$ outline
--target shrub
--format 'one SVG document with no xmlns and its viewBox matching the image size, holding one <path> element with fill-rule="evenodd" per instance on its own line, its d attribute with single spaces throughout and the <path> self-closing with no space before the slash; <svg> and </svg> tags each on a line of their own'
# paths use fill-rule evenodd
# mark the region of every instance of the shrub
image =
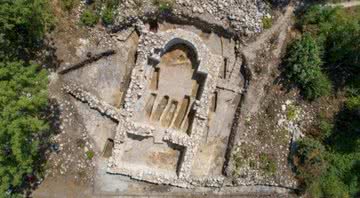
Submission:
<svg viewBox="0 0 360 198">
<path fill-rule="evenodd" d="M 121 0 L 105 0 L 105 6 L 109 8 L 116 8 L 116 6 L 118 6 Z"/>
<path fill-rule="evenodd" d="M 319 128 L 321 132 L 319 139 L 322 140 L 324 140 L 330 136 L 334 128 L 334 124 L 333 124 L 328 121 L 324 119 L 322 120 L 320 120 L 319 124 Z"/>
<path fill-rule="evenodd" d="M 260 167 L 267 175 L 271 175 L 275 174 L 275 173 L 277 169 L 276 164 L 274 160 L 271 156 L 267 154 L 261 153 L 260 156 Z"/>
<path fill-rule="evenodd" d="M 240 151 L 239 151 L 233 154 L 233 162 L 235 167 L 234 167 L 233 171 L 233 175 L 235 175 L 235 176 L 239 174 L 239 170 L 243 167 L 245 159 L 244 161 L 244 158 L 242 156 Z"/>
<path fill-rule="evenodd" d="M 337 8 L 328 7 L 324 7 L 319 5 L 314 5 L 316 6 L 312 6 L 299 18 L 298 23 L 304 32 L 311 32 L 317 35 L 324 34 L 328 34 L 332 27 L 332 26 L 331 22 L 337 20 L 336 13 L 337 13 L 339 9 Z"/>
<path fill-rule="evenodd" d="M 334 80 L 341 86 L 346 85 L 355 78 L 360 75 L 360 66 L 358 56 L 360 48 L 360 8 L 355 8 L 353 10 L 346 10 L 339 7 L 319 6 L 312 6 L 300 17 L 299 24 L 303 32 L 311 33 L 317 40 L 320 45 L 324 50 L 324 59 L 325 65 L 328 69 Z"/>
<path fill-rule="evenodd" d="M 360 47 L 360 16 L 358 20 L 350 20 L 339 25 L 335 26 L 328 37 L 327 37 L 325 58 L 327 62 L 327 66 L 333 71 L 334 77 L 336 79 L 342 83 L 348 84 L 355 79 L 359 78 L 360 72 L 360 63 L 359 59 Z"/>
<path fill-rule="evenodd" d="M 86 26 L 91 27 L 95 26 L 97 23 L 99 19 L 98 15 L 93 11 L 90 9 L 86 9 L 82 14 L 80 18 L 81 23 Z"/>
<path fill-rule="evenodd" d="M 85 152 L 87 159 L 91 160 L 94 156 L 96 154 L 94 152 L 90 150 L 91 151 L 87 151 L 86 154 Z"/>
<path fill-rule="evenodd" d="M 359 110 L 360 108 L 360 95 L 358 96 L 353 96 L 347 99 L 346 103 L 346 107 L 350 110 Z"/>
<path fill-rule="evenodd" d="M 273 23 L 273 19 L 270 17 L 266 17 L 266 16 L 262 18 L 262 22 L 264 30 L 265 29 L 270 29 L 271 28 Z"/>
<path fill-rule="evenodd" d="M 323 195 L 325 197 L 333 197 L 344 198 L 348 198 L 350 197 L 349 192 L 345 184 L 342 182 L 340 177 L 334 172 L 331 171 L 321 179 L 322 183 L 321 184 Z"/>
<path fill-rule="evenodd" d="M 297 148 L 294 155 L 293 160 L 296 170 L 297 175 L 300 180 L 305 186 L 309 186 L 312 183 L 313 179 L 319 177 L 322 173 L 326 164 L 324 159 L 325 147 L 319 142 L 313 139 L 309 138 L 305 138 L 297 142 Z"/>
<path fill-rule="evenodd" d="M 115 17 L 113 9 L 107 8 L 105 8 L 102 13 L 102 19 L 101 17 L 103 24 L 108 25 L 113 24 L 115 19 L 113 18 Z"/>
<path fill-rule="evenodd" d="M 331 83 L 327 77 L 324 73 L 323 74 L 321 68 L 322 62 L 321 57 L 321 52 L 319 47 L 316 41 L 309 34 L 305 34 L 299 39 L 290 45 L 287 56 L 285 61 L 287 74 L 288 78 L 299 86 L 303 93 L 306 98 L 312 100 L 317 98 L 321 96 L 329 94 L 331 90 Z"/>
<path fill-rule="evenodd" d="M 70 11 L 79 3 L 78 0 L 62 0 L 61 3 L 62 8 L 67 11 Z"/>
<path fill-rule="evenodd" d="M 153 0 L 153 5 L 157 6 L 158 7 L 158 11 L 161 12 L 168 12 L 172 10 L 174 4 L 173 0 Z"/>
<path fill-rule="evenodd" d="M 297 116 L 298 112 L 298 108 L 294 105 L 289 105 L 287 109 L 286 116 L 287 114 L 287 119 L 291 121 L 292 120 L 294 120 Z"/>
<path fill-rule="evenodd" d="M 304 93 L 305 98 L 312 100 L 320 97 L 323 96 L 329 95 L 331 92 L 331 82 L 327 76 L 319 70 L 318 70 L 314 73 L 314 77 L 316 77 L 306 85 L 303 87 Z"/>
</svg>

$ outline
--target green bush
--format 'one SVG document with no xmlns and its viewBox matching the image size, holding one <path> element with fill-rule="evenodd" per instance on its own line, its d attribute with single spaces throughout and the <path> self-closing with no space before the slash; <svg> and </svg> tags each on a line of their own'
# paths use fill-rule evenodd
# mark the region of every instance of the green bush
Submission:
<svg viewBox="0 0 360 198">
<path fill-rule="evenodd" d="M 336 13 L 340 10 L 339 8 L 325 7 L 318 5 L 314 6 L 312 6 L 300 17 L 298 21 L 297 21 L 303 32 L 309 32 L 313 34 L 318 36 L 322 36 L 322 35 L 326 36 L 333 27 L 332 23 L 340 19 L 336 15 Z"/>
<path fill-rule="evenodd" d="M 319 47 L 316 41 L 309 34 L 305 34 L 299 39 L 290 45 L 287 56 L 285 62 L 286 66 L 286 70 L 288 78 L 299 86 L 303 93 L 306 98 L 312 100 L 325 95 L 329 94 L 331 90 L 331 83 L 327 77 L 324 73 L 322 73 L 321 67 L 322 63 L 321 56 L 321 52 Z"/>
<path fill-rule="evenodd" d="M 121 0 L 105 0 L 105 6 L 108 8 L 114 9 L 119 5 L 120 1 Z"/>
<path fill-rule="evenodd" d="M 158 11 L 161 12 L 168 12 L 172 10 L 174 3 L 174 1 L 172 0 L 153 0 L 153 5 L 157 6 L 158 7 Z"/>
<path fill-rule="evenodd" d="M 320 142 L 310 138 L 305 138 L 297 142 L 297 148 L 293 158 L 293 162 L 296 167 L 296 171 L 297 175 L 300 180 L 305 186 L 309 186 L 313 181 L 313 179 L 319 177 L 323 172 L 326 165 L 324 158 L 325 148 Z"/>
<path fill-rule="evenodd" d="M 348 86 L 354 79 L 358 79 L 360 75 L 360 63 L 359 59 L 360 45 L 360 16 L 358 20 L 350 20 L 339 25 L 335 25 L 330 35 L 327 37 L 325 58 L 327 62 L 327 65 L 333 73 L 335 78 L 341 79 L 343 81 L 337 80 L 344 83 Z"/>
<path fill-rule="evenodd" d="M 305 138 L 299 142 L 293 160 L 296 170 L 297 177 L 299 178 L 305 188 L 306 193 L 311 197 L 355 197 L 360 191 L 360 135 L 358 131 L 360 127 L 360 114 L 357 114 L 345 107 L 336 117 L 335 124 L 326 123 L 321 124 L 320 128 L 329 132 L 325 138 L 320 138 L 319 141 L 312 138 Z"/>
<path fill-rule="evenodd" d="M 102 17 L 101 17 L 103 24 L 108 25 L 113 24 L 115 19 L 114 10 L 109 8 L 105 8 L 102 13 Z"/>
<path fill-rule="evenodd" d="M 358 96 L 353 96 L 347 99 L 346 103 L 346 107 L 350 110 L 359 110 L 360 108 L 360 95 Z"/>
<path fill-rule="evenodd" d="M 96 154 L 94 152 L 90 150 L 91 151 L 87 151 L 86 154 L 85 152 L 87 159 L 91 160 L 94 156 Z"/>
<path fill-rule="evenodd" d="M 71 11 L 79 2 L 78 0 L 62 0 L 61 3 L 62 8 L 67 11 Z"/>
<path fill-rule="evenodd" d="M 273 19 L 270 17 L 263 17 L 262 20 L 263 28 L 266 29 L 270 29 L 271 28 L 273 23 Z"/>
<path fill-rule="evenodd" d="M 291 121 L 292 120 L 293 120 L 297 117 L 298 111 L 298 107 L 294 105 L 290 105 L 287 107 L 287 111 L 286 113 L 287 119 Z"/>
<path fill-rule="evenodd" d="M 352 9 L 353 11 L 346 10 L 339 7 L 319 6 L 312 6 L 301 16 L 298 22 L 303 32 L 310 33 L 315 37 L 322 49 L 324 49 L 324 58 L 325 66 L 330 72 L 334 79 L 340 86 L 347 85 L 357 77 L 360 75 L 360 66 L 358 56 L 360 49 L 360 7 Z"/>
<path fill-rule="evenodd" d="M 90 9 L 86 9 L 82 14 L 80 18 L 81 23 L 86 26 L 91 27 L 95 26 L 97 23 L 99 19 L 98 15 L 94 11 Z"/>
<path fill-rule="evenodd" d="M 320 120 L 319 124 L 319 128 L 321 132 L 321 134 L 319 138 L 320 140 L 324 140 L 330 136 L 334 128 L 334 124 L 333 124 L 326 120 Z"/>
<path fill-rule="evenodd" d="M 314 73 L 314 77 L 316 77 L 306 85 L 303 88 L 304 92 L 304 96 L 308 99 L 312 100 L 320 97 L 323 96 L 329 95 L 331 92 L 331 82 L 327 76 L 319 70 Z"/>
<path fill-rule="evenodd" d="M 274 175 L 277 169 L 276 163 L 273 158 L 269 155 L 264 153 L 261 153 L 259 157 L 260 159 L 260 167 L 264 172 L 264 173 L 268 175 Z"/>
</svg>

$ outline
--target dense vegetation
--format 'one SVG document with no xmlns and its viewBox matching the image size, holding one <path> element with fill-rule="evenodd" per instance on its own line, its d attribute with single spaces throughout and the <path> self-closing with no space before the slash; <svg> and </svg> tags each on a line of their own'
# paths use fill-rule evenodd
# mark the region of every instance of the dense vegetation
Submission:
<svg viewBox="0 0 360 198">
<path fill-rule="evenodd" d="M 315 99 L 329 93 L 329 78 L 334 88 L 332 92 L 343 91 L 347 92 L 347 100 L 342 108 L 333 119 L 329 120 L 319 116 L 318 125 L 318 133 L 314 133 L 310 136 L 299 141 L 293 160 L 296 167 L 296 173 L 302 184 L 303 190 L 309 197 L 360 197 L 360 56 L 360 7 L 352 10 L 347 10 L 340 8 L 313 6 L 299 17 L 298 24 L 303 36 L 290 46 L 286 60 L 286 71 L 290 80 L 299 85 L 306 99 Z"/>
<path fill-rule="evenodd" d="M 27 186 L 39 174 L 40 166 L 40 151 L 44 141 L 43 137 L 48 131 L 48 125 L 43 113 L 47 106 L 48 101 L 47 96 L 47 72 L 31 60 L 37 50 L 41 48 L 43 39 L 51 21 L 51 17 L 48 11 L 47 0 L 2 0 L 0 3 L 0 197 L 3 197 L 21 192 L 22 188 Z"/>
<path fill-rule="evenodd" d="M 296 41 L 290 46 L 288 50 L 289 54 L 286 59 L 287 69 L 287 76 L 293 81 L 297 83 L 303 92 L 304 96 L 308 99 L 314 99 L 324 95 L 328 95 L 331 90 L 331 84 L 327 76 L 323 72 L 321 67 L 323 63 L 321 59 L 321 52 L 317 42 L 310 34 L 304 34 L 301 38 Z"/>
</svg>

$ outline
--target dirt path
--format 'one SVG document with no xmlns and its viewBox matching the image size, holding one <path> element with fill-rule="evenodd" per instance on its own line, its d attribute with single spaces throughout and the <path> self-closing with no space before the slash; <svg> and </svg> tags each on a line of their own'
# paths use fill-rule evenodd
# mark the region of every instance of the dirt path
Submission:
<svg viewBox="0 0 360 198">
<path fill-rule="evenodd" d="M 255 52 L 259 50 L 263 47 L 263 44 L 267 42 L 275 33 L 280 31 L 284 28 L 286 27 L 287 29 L 288 25 L 287 24 L 291 21 L 291 17 L 293 13 L 294 9 L 294 7 L 289 5 L 285 12 L 276 22 L 270 29 L 266 30 L 253 42 L 249 44 L 243 49 L 243 53 L 250 58 L 254 58 L 254 57 L 256 53 Z"/>
<path fill-rule="evenodd" d="M 257 112 L 261 103 L 261 99 L 265 94 L 263 87 L 269 82 L 270 78 L 270 73 L 267 75 L 265 74 L 271 71 L 276 67 L 280 58 L 281 54 L 286 38 L 288 34 L 288 29 L 292 24 L 292 18 L 294 11 L 294 6 L 289 6 L 283 15 L 281 15 L 271 28 L 265 31 L 253 42 L 244 47 L 242 51 L 245 59 L 246 59 L 247 67 L 250 73 L 248 77 L 250 81 L 252 81 L 247 89 L 247 92 L 245 96 L 244 107 L 246 110 L 242 111 L 251 114 Z M 272 55 L 271 62 L 265 61 L 266 64 L 262 64 L 258 66 L 265 72 L 261 75 L 256 75 L 255 68 L 259 63 L 259 52 L 266 49 L 271 39 L 273 39 L 277 40 L 271 51 L 266 53 Z M 263 60 L 266 57 L 262 57 Z"/>
<path fill-rule="evenodd" d="M 248 44 L 241 49 L 241 53 L 243 54 L 245 75 L 248 81 L 248 85 L 244 94 L 242 100 L 237 123 L 233 140 L 234 141 L 233 145 L 238 145 L 238 143 L 245 139 L 251 141 L 247 138 L 245 121 L 252 116 L 257 114 L 263 102 L 263 99 L 266 94 L 266 87 L 274 81 L 275 76 L 273 75 L 273 71 L 277 68 L 281 60 L 282 52 L 286 46 L 287 42 L 287 38 L 289 34 L 289 30 L 293 23 L 294 6 L 289 5 L 281 16 L 280 15 L 271 28 L 266 30 L 260 35 L 258 36 L 256 40 Z M 292 176 L 285 162 L 281 170 L 281 176 L 286 182 L 282 183 L 280 182 L 272 187 L 288 189 L 294 188 L 294 184 Z M 233 170 L 234 163 L 230 163 L 227 170 Z M 251 178 L 252 173 L 249 173 L 249 178 Z M 237 178 L 241 183 L 242 178 Z M 279 158 L 283 156 L 278 155 Z"/>
<path fill-rule="evenodd" d="M 360 0 L 355 0 L 357 1 L 351 1 L 339 3 L 332 4 L 328 4 L 326 5 L 333 6 L 341 6 L 347 8 L 349 7 L 360 6 Z"/>
</svg>

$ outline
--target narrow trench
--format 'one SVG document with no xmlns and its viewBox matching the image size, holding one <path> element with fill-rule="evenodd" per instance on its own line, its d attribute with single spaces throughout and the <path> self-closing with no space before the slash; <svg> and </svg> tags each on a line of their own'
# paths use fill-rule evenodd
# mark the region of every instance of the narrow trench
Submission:
<svg viewBox="0 0 360 198">
<path fill-rule="evenodd" d="M 150 118 L 151 114 L 152 114 L 153 108 L 157 95 L 153 93 L 152 93 L 147 101 L 147 102 L 145 106 L 145 113 L 148 118 Z"/>
<path fill-rule="evenodd" d="M 132 71 L 136 64 L 138 58 L 138 54 L 137 50 L 138 44 L 140 38 L 140 34 L 138 31 L 134 31 L 137 36 L 136 47 L 134 50 L 134 54 L 129 54 L 129 57 L 133 56 L 134 58 L 132 62 L 128 65 L 126 67 L 124 79 L 120 87 L 120 91 L 122 94 L 119 102 L 117 106 L 117 107 L 121 107 L 124 108 L 124 101 L 126 94 L 124 93 L 128 90 L 130 83 L 131 79 L 131 75 Z"/>
<path fill-rule="evenodd" d="M 164 115 L 161 121 L 161 124 L 162 126 L 167 128 L 171 126 L 170 125 L 174 117 L 178 104 L 178 102 L 174 100 L 172 100 L 170 104 L 170 106 L 168 110 L 166 111 L 168 112 L 164 112 Z"/>
<path fill-rule="evenodd" d="M 159 84 L 160 68 L 155 68 L 150 82 L 150 89 L 153 90 L 158 90 Z"/>
<path fill-rule="evenodd" d="M 234 70 L 235 70 L 235 67 L 238 60 L 239 56 L 242 56 L 243 60 L 242 58 L 243 62 L 245 60 L 243 54 L 241 54 L 239 50 L 236 46 L 237 45 L 235 45 L 234 49 L 235 53 L 235 60 L 233 64 L 230 72 L 228 76 L 228 78 L 231 78 Z M 237 40 L 234 40 L 235 42 L 236 43 Z"/>
<path fill-rule="evenodd" d="M 112 151 L 114 147 L 114 140 L 112 138 L 108 138 L 105 144 L 102 155 L 104 158 L 108 158 L 112 156 Z"/>
<path fill-rule="evenodd" d="M 216 91 L 212 94 L 214 95 L 211 97 L 211 108 L 210 106 L 211 112 L 216 112 L 217 107 L 218 95 L 218 91 Z"/>
<path fill-rule="evenodd" d="M 188 111 L 189 106 L 190 102 L 190 98 L 189 96 L 185 96 L 182 101 L 181 104 L 179 111 L 175 119 L 173 126 L 176 129 L 180 129 L 183 122 L 185 118 L 185 116 Z"/>
<path fill-rule="evenodd" d="M 196 112 L 192 106 L 191 109 L 186 120 L 187 121 L 186 126 L 184 125 L 186 127 L 185 130 L 186 128 L 186 133 L 190 136 L 192 131 L 191 130 L 195 116 Z"/>
<path fill-rule="evenodd" d="M 152 113 L 151 118 L 152 121 L 159 121 L 169 101 L 169 96 L 164 96 L 161 100 L 156 109 L 155 112 Z"/>
<path fill-rule="evenodd" d="M 225 160 L 222 171 L 222 174 L 226 176 L 230 176 L 231 174 L 228 169 L 229 165 L 230 167 L 231 157 L 232 151 L 236 140 L 235 139 L 236 135 L 240 132 L 238 130 L 241 112 L 241 109 L 243 105 L 245 99 L 246 91 L 250 82 L 251 78 L 251 73 L 247 67 L 247 63 L 246 58 L 242 53 L 242 57 L 243 61 L 242 64 L 240 68 L 240 72 L 244 77 L 244 83 L 243 88 L 244 92 L 241 95 L 241 97 L 236 109 L 232 124 L 227 146 L 224 158 L 225 158 Z"/>
<path fill-rule="evenodd" d="M 223 79 L 225 79 L 227 78 L 227 72 L 228 58 L 225 57 L 224 60 L 224 64 L 223 77 L 222 75 Z"/>
</svg>

